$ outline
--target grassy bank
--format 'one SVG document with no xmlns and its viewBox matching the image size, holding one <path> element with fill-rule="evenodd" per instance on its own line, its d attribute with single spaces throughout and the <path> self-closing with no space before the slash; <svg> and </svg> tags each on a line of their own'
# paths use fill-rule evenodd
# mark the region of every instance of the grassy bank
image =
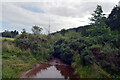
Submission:
<svg viewBox="0 0 120 80">
<path fill-rule="evenodd" d="M 25 50 L 23 50 L 18 47 L 16 47 L 14 41 L 10 39 L 5 39 L 4 41 L 3 39 L 2 46 L 2 64 L 3 62 L 2 67 L 2 77 L 5 78 L 18 78 L 20 77 L 20 73 L 24 71 L 29 70 L 31 68 L 32 68 L 33 65 L 41 62 L 42 61 L 46 61 L 46 59 L 41 57 L 39 57 L 39 60 L 34 57 L 34 55 L 32 55 L 30 50 L 29 49 Z"/>
</svg>

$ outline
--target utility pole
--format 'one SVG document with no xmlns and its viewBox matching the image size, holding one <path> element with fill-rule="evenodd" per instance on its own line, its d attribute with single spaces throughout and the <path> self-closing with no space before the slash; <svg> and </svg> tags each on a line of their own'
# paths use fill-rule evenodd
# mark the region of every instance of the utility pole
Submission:
<svg viewBox="0 0 120 80">
<path fill-rule="evenodd" d="M 50 16 L 49 18 L 49 22 L 48 31 L 48 35 L 50 35 Z"/>
<path fill-rule="evenodd" d="M 50 23 L 50 15 L 49 17 L 49 21 L 48 32 L 48 38 L 50 39 L 51 38 L 50 31 L 50 26 L 51 28 Z"/>
</svg>

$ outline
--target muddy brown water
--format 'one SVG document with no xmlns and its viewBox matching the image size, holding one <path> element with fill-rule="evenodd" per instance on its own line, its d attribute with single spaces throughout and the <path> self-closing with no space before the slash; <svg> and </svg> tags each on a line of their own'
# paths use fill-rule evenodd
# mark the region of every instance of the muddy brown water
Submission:
<svg viewBox="0 0 120 80">
<path fill-rule="evenodd" d="M 55 58 L 49 61 L 40 63 L 41 64 L 36 64 L 33 68 L 27 71 L 22 73 L 20 77 L 21 78 L 61 78 L 65 79 L 78 78 L 78 76 L 73 75 L 74 69 L 73 69 L 68 65 L 61 61 L 61 60 Z"/>
</svg>

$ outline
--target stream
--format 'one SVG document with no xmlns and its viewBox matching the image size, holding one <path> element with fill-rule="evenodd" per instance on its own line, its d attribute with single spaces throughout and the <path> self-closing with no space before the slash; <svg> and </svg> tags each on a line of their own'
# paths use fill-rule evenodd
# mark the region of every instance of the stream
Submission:
<svg viewBox="0 0 120 80">
<path fill-rule="evenodd" d="M 56 58 L 53 59 L 46 62 L 41 62 L 40 64 L 36 64 L 33 68 L 27 71 L 22 73 L 20 77 L 21 78 L 61 78 L 65 79 L 78 78 L 78 76 L 73 75 L 74 70 L 68 65 L 63 62 L 60 60 Z"/>
</svg>

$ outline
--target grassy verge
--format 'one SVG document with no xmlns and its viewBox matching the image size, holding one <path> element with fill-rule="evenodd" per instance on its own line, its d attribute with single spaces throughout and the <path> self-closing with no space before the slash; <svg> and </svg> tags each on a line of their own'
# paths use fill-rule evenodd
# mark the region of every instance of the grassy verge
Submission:
<svg viewBox="0 0 120 80">
<path fill-rule="evenodd" d="M 39 63 L 41 61 L 45 61 L 45 59 L 40 59 L 39 61 L 31 54 L 30 50 L 22 50 L 14 45 L 13 41 L 9 40 L 5 40 L 4 42 L 3 40 L 2 47 L 2 78 L 18 78 L 20 77 L 20 73 L 24 71 L 29 70 L 31 68 L 32 68 L 33 65 Z"/>
</svg>

